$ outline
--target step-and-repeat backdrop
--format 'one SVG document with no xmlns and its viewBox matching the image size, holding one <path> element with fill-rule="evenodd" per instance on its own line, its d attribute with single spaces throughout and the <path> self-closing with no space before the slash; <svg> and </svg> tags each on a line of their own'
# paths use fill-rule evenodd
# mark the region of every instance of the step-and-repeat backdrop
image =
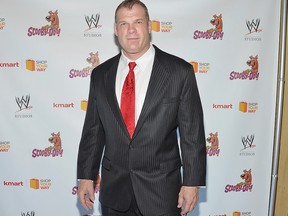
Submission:
<svg viewBox="0 0 288 216">
<path fill-rule="evenodd" d="M 1 0 L 0 15 L 0 98 L 1 102 L 0 129 L 0 216 L 34 216 L 67 215 L 72 216 L 101 215 L 99 203 L 95 203 L 93 211 L 86 212 L 80 205 L 76 195 L 77 189 L 76 168 L 77 152 L 86 110 L 90 76 L 92 69 L 119 52 L 113 33 L 114 11 L 120 0 L 111 0 L 107 1 L 93 0 L 78 1 L 74 0 L 52 1 L 36 0 Z M 205 116 L 205 128 L 207 140 L 207 157 L 208 163 L 207 188 L 201 188 L 199 204 L 189 216 L 267 216 L 269 201 L 276 97 L 280 0 L 213 0 L 179 0 L 144 1 L 149 9 L 153 30 L 151 36 L 152 42 L 160 48 L 181 57 L 193 65 L 202 99 Z M 100 192 L 96 189 L 96 198 Z"/>
</svg>

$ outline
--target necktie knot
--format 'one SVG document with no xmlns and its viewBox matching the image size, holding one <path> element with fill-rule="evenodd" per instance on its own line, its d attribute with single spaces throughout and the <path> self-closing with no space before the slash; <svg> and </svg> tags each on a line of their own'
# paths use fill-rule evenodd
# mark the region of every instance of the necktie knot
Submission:
<svg viewBox="0 0 288 216">
<path fill-rule="evenodd" d="M 129 67 L 129 70 L 134 70 L 134 69 L 136 66 L 136 62 L 130 62 L 128 63 Z"/>
</svg>

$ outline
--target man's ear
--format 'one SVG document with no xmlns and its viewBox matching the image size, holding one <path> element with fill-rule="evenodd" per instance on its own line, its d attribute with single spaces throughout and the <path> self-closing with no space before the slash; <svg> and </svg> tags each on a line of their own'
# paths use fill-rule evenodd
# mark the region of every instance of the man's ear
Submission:
<svg viewBox="0 0 288 216">
<path fill-rule="evenodd" d="M 115 22 L 114 24 L 114 33 L 118 38 L 117 30 L 117 26 Z"/>
<path fill-rule="evenodd" d="M 152 30 L 152 23 L 150 19 L 148 22 L 148 26 L 149 32 L 150 34 Z"/>
</svg>

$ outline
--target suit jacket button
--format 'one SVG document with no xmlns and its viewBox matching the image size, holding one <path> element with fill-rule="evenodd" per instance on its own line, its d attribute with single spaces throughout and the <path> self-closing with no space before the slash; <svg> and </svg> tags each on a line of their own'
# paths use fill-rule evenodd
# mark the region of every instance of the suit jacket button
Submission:
<svg viewBox="0 0 288 216">
<path fill-rule="evenodd" d="M 134 149 L 134 146 L 133 145 L 129 145 L 129 149 L 132 149 L 130 150 Z"/>
</svg>

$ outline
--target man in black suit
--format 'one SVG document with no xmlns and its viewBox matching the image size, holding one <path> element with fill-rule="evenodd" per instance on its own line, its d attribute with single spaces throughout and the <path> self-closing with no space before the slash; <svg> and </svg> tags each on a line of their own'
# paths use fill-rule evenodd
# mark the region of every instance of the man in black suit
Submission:
<svg viewBox="0 0 288 216">
<path fill-rule="evenodd" d="M 182 59 L 162 51 L 150 43 L 151 24 L 147 8 L 140 0 L 125 0 L 116 8 L 114 30 L 121 48 L 121 53 L 103 63 L 94 69 L 91 76 L 90 90 L 87 111 L 78 153 L 78 177 L 79 181 L 78 196 L 82 205 L 87 209 L 91 209 L 95 198 L 94 194 L 93 181 L 99 173 L 100 164 L 102 160 L 100 193 L 99 197 L 102 207 L 103 216 L 119 215 L 126 216 L 130 215 L 147 216 L 174 216 L 190 212 L 196 205 L 198 198 L 198 186 L 205 186 L 206 170 L 206 150 L 202 108 L 195 77 L 192 66 Z M 180 148 L 178 144 L 177 133 L 179 128 Z M 183 166 L 183 175 L 181 179 L 181 166 Z"/>
</svg>

